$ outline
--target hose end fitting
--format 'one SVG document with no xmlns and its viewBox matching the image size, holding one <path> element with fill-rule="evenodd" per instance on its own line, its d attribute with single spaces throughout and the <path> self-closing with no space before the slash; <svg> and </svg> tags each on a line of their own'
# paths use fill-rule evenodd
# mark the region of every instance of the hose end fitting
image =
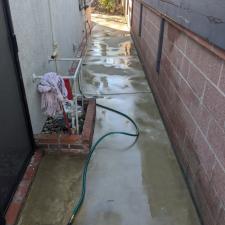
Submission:
<svg viewBox="0 0 225 225">
<path fill-rule="evenodd" d="M 70 219 L 68 223 L 66 224 L 68 225 L 72 225 L 74 218 L 74 214 L 73 214 Z"/>
</svg>

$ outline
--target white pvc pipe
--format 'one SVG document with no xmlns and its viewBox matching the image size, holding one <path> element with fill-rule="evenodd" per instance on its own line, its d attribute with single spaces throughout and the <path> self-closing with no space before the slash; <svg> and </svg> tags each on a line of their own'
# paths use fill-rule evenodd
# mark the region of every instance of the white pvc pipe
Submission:
<svg viewBox="0 0 225 225">
<path fill-rule="evenodd" d="M 57 62 L 58 61 L 79 61 L 78 65 L 75 72 L 73 76 L 62 76 L 63 78 L 73 80 L 75 81 L 78 75 L 78 74 L 81 70 L 82 62 L 82 58 L 60 58 L 55 60 L 53 59 L 49 59 L 49 61 Z M 32 77 L 33 77 L 33 81 L 38 80 L 36 79 L 40 79 L 44 76 L 41 75 L 38 75 L 38 76 L 35 74 L 33 74 Z"/>
<path fill-rule="evenodd" d="M 52 39 L 52 43 L 53 55 L 55 51 L 56 56 L 57 54 L 57 44 L 55 38 L 53 23 L 53 19 L 51 7 L 51 0 L 48 0 L 49 17 L 50 23 L 50 27 Z M 57 74 L 58 72 L 58 68 L 56 60 L 55 62 L 55 68 Z"/>
<path fill-rule="evenodd" d="M 54 32 L 53 27 L 53 20 L 51 6 L 51 2 L 50 1 L 52 0 L 48 0 L 48 6 L 49 12 L 50 26 L 51 30 L 52 42 L 52 47 L 56 44 Z"/>
<path fill-rule="evenodd" d="M 75 109 L 75 115 L 74 114 L 72 117 L 72 128 L 74 128 L 74 121 L 75 119 L 76 126 L 77 134 L 79 134 L 79 125 L 78 108 L 78 94 L 76 84 L 76 79 L 78 79 L 78 73 L 81 72 L 82 74 L 82 67 L 81 69 L 82 63 L 82 58 L 61 58 L 59 59 L 53 60 L 55 59 L 49 59 L 50 62 L 54 61 L 56 63 L 58 61 L 77 61 L 79 62 L 73 76 L 61 76 L 66 79 L 73 80 L 74 89 L 75 91 L 73 95 L 74 95 Z M 38 79 L 40 79 L 44 76 L 38 76 L 35 74 L 32 75 L 33 79 L 33 83 L 34 82 Z M 82 100 L 82 108 L 83 106 L 83 98 Z M 75 117 L 74 119 L 74 115 Z"/>
</svg>

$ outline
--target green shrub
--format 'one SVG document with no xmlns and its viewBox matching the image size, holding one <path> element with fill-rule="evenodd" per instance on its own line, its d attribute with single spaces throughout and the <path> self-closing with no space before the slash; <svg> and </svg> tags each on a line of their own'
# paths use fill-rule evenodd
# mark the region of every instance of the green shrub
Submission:
<svg viewBox="0 0 225 225">
<path fill-rule="evenodd" d="M 111 11 L 115 9 L 116 5 L 116 0 L 99 0 L 100 5 L 108 11 Z"/>
</svg>

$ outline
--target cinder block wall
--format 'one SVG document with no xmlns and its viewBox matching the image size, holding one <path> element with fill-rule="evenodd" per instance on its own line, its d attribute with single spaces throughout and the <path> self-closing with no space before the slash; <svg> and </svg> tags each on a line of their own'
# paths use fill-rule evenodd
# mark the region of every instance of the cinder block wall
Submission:
<svg viewBox="0 0 225 225">
<path fill-rule="evenodd" d="M 224 60 L 225 52 L 214 48 L 198 37 L 190 33 L 190 34 L 172 22 L 166 19 L 163 47 L 160 72 L 156 73 L 156 61 L 158 45 L 161 16 L 147 5 L 143 6 L 141 37 L 139 34 L 140 10 L 140 0 L 134 0 L 133 5 L 133 12 L 132 25 L 131 29 L 134 41 L 146 70 L 148 79 L 166 126 L 170 138 L 179 161 L 186 177 L 202 218 L 205 225 L 225 225 L 225 69 Z"/>
</svg>

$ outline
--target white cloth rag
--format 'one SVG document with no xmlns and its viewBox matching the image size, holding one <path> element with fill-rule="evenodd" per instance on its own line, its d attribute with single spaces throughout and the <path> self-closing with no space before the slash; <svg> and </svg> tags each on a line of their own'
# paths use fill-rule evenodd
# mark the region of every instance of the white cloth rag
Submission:
<svg viewBox="0 0 225 225">
<path fill-rule="evenodd" d="M 54 117 L 57 114 L 62 113 L 62 104 L 65 99 L 67 99 L 67 89 L 66 89 L 64 81 L 62 77 L 53 72 L 51 72 L 43 75 L 38 85 L 38 90 L 41 94 L 41 108 L 44 113 L 48 116 Z"/>
</svg>

